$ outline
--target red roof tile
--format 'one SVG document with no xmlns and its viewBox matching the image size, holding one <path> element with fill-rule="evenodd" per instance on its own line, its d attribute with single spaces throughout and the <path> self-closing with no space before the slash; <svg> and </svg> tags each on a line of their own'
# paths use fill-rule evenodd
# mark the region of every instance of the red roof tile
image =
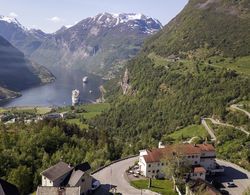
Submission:
<svg viewBox="0 0 250 195">
<path fill-rule="evenodd" d="M 147 150 L 148 154 L 143 156 L 145 160 L 147 163 L 158 162 L 163 158 L 163 156 L 171 155 L 176 154 L 182 155 L 186 155 L 201 154 L 202 152 L 215 151 L 214 147 L 210 144 L 195 144 L 197 145 L 189 144 L 181 144 L 177 145 L 168 145 L 164 147 L 166 148 L 156 148 L 151 150 Z"/>
<path fill-rule="evenodd" d="M 206 171 L 204 167 L 195 167 L 194 169 L 194 173 L 206 173 Z"/>
</svg>

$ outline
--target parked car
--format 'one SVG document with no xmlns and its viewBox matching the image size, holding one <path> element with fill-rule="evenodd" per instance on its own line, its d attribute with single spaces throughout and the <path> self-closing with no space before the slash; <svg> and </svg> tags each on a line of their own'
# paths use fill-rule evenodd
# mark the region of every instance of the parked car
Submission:
<svg viewBox="0 0 250 195">
<path fill-rule="evenodd" d="M 227 185 L 227 187 L 237 187 L 237 185 L 236 184 L 232 182 L 228 182 Z"/>
<path fill-rule="evenodd" d="M 131 174 L 134 174 L 134 171 L 133 170 L 129 170 L 130 175 Z"/>
<path fill-rule="evenodd" d="M 139 174 L 135 174 L 137 173 L 133 174 L 133 176 L 138 178 L 139 176 Z"/>
<path fill-rule="evenodd" d="M 96 181 L 93 181 L 91 190 L 94 191 L 101 186 L 101 184 L 99 180 L 94 180 Z"/>
</svg>

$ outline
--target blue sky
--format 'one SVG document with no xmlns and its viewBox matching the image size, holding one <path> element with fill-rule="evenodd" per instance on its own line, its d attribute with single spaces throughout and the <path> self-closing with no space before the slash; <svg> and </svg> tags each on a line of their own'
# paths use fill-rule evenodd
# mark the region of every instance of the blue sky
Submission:
<svg viewBox="0 0 250 195">
<path fill-rule="evenodd" d="M 71 25 L 86 18 L 90 16 L 94 16 L 99 13 L 105 12 L 116 13 L 142 13 L 144 14 L 160 20 L 164 25 L 172 19 L 176 15 L 181 11 L 188 1 L 189 0 L 0 0 L 0 15 L 9 15 L 16 16 L 20 23 L 29 28 L 39 28 L 46 32 L 53 32 L 57 30 L 64 25 Z"/>
</svg>

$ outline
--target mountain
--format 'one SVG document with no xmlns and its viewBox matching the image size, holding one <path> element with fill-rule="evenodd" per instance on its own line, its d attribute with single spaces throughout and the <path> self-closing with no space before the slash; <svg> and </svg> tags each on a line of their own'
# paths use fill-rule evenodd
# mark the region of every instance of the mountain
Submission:
<svg viewBox="0 0 250 195">
<path fill-rule="evenodd" d="M 0 35 L 10 42 L 12 45 L 21 51 L 27 56 L 30 56 L 32 52 L 38 48 L 44 40 L 48 38 L 50 35 L 45 33 L 40 30 L 37 30 L 33 29 L 29 30 L 20 24 L 18 20 L 15 18 L 7 16 L 0 16 Z"/>
<path fill-rule="evenodd" d="M 63 27 L 53 34 L 46 34 L 41 31 L 33 30 L 28 30 L 21 25 L 16 19 L 1 16 L 0 21 L 0 34 L 9 41 L 17 48 L 24 52 L 24 54 L 40 64 L 42 64 L 49 68 L 62 68 L 78 70 L 86 70 L 93 73 L 111 75 L 122 67 L 124 63 L 138 52 L 145 38 L 154 34 L 159 31 L 162 27 L 161 23 L 157 20 L 142 14 L 116 14 L 102 13 L 94 17 L 90 17 L 69 28 Z"/>
<path fill-rule="evenodd" d="M 50 82 L 54 80 L 54 76 L 45 68 L 25 58 L 24 54 L 14 47 L 6 40 L 0 36 L 0 99 L 2 99 L 14 97 L 19 94 L 12 91 L 18 91 L 44 83 Z"/>
<path fill-rule="evenodd" d="M 123 140 L 123 148 L 130 148 L 123 153 L 135 152 L 142 148 L 156 145 L 160 140 L 171 141 L 168 135 L 172 132 L 189 125 L 195 124 L 199 125 L 202 117 L 214 117 L 223 121 L 233 116 L 227 108 L 232 104 L 243 101 L 250 101 L 250 37 L 250 23 L 249 0 L 190 0 L 184 9 L 168 24 L 159 32 L 146 41 L 141 52 L 127 64 L 125 74 L 123 70 L 121 76 L 106 83 L 106 100 L 112 104 L 110 110 L 98 117 L 94 123 L 99 129 L 106 129 L 114 140 Z"/>
<path fill-rule="evenodd" d="M 249 31 L 250 27 L 250 4 L 249 0 L 191 0 L 186 6 L 181 13 L 176 16 L 161 32 L 151 38 L 144 47 L 144 50 L 148 52 L 154 52 L 159 55 L 167 57 L 173 54 L 175 55 L 184 56 L 188 55 L 188 52 L 197 49 L 207 47 L 210 51 L 210 55 L 220 54 L 224 56 L 243 56 L 250 55 L 250 35 Z"/>
<path fill-rule="evenodd" d="M 114 14 L 105 13 L 85 19 L 73 26 L 69 28 L 64 27 L 55 33 L 51 38 L 46 41 L 32 54 L 32 58 L 41 64 L 45 64 L 49 67 L 58 67 L 72 69 L 83 69 L 96 74 L 107 74 L 111 75 L 124 64 L 126 60 L 134 56 L 139 50 L 145 38 L 155 33 L 162 28 L 161 24 L 159 21 L 141 14 Z"/>
</svg>

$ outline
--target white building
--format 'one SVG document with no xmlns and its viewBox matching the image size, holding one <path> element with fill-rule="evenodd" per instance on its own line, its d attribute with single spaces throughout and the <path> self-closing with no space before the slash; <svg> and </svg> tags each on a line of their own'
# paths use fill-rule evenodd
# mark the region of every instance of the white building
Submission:
<svg viewBox="0 0 250 195">
<path fill-rule="evenodd" d="M 86 162 L 73 167 L 66 163 L 61 161 L 55 165 L 49 168 L 41 173 L 42 177 L 42 186 L 37 187 L 37 195 L 56 195 L 60 194 L 71 195 L 85 195 L 91 192 L 92 185 L 93 181 L 93 179 L 89 174 L 90 169 L 91 169 L 90 165 Z"/>
<path fill-rule="evenodd" d="M 170 145 L 163 147 L 160 143 L 158 148 L 150 150 L 141 150 L 139 158 L 139 165 L 142 176 L 143 175 L 150 178 L 159 177 L 164 177 L 164 170 L 165 165 L 164 161 L 164 157 L 168 155 L 172 155 L 177 154 L 181 156 L 185 160 L 186 164 L 192 166 L 193 172 L 189 174 L 192 179 L 196 179 L 198 178 L 205 179 L 205 176 L 208 171 L 214 172 L 213 171 L 221 172 L 225 170 L 221 169 L 218 170 L 215 160 L 216 156 L 215 148 L 210 144 L 188 144 Z"/>
</svg>

